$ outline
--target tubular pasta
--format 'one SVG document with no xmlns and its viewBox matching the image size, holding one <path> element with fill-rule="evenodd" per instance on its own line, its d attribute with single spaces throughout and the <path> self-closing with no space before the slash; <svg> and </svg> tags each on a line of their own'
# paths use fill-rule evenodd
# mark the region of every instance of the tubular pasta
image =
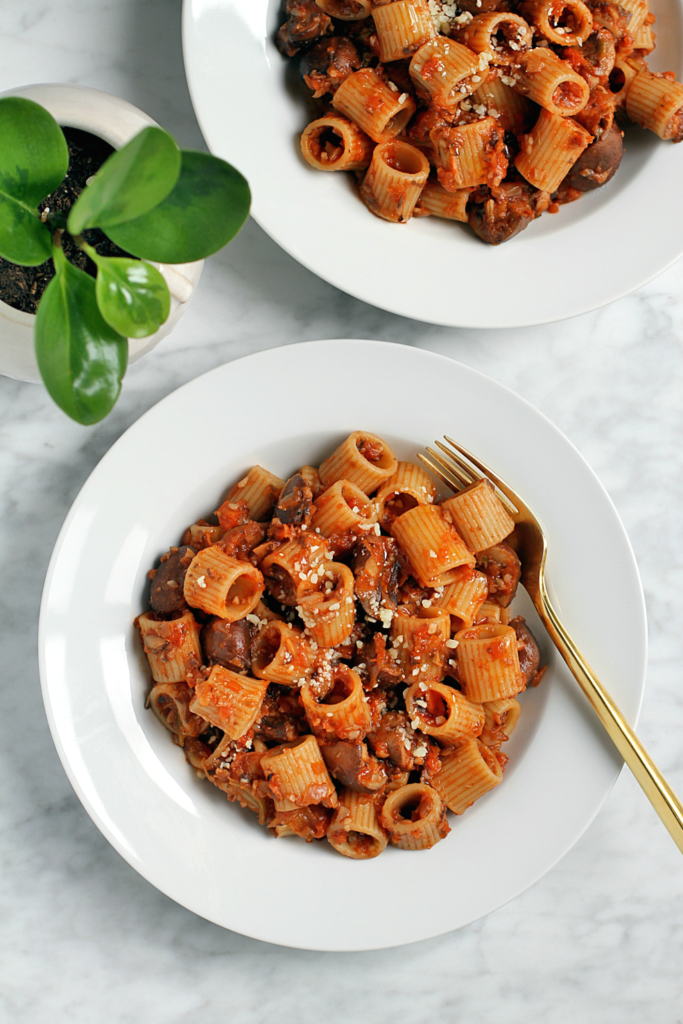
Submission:
<svg viewBox="0 0 683 1024">
<path fill-rule="evenodd" d="M 473 738 L 462 741 L 451 752 L 444 754 L 441 760 L 441 771 L 432 779 L 432 784 L 448 808 L 456 814 L 461 814 L 478 799 L 502 781 L 502 767 L 494 752 L 490 748 Z"/>
<path fill-rule="evenodd" d="M 429 161 L 419 149 L 402 140 L 393 139 L 375 147 L 369 167 L 360 189 L 360 197 L 371 212 L 382 219 L 405 224 L 410 218 L 429 175 L 430 168 Z"/>
<path fill-rule="evenodd" d="M 258 465 L 252 468 L 247 475 L 235 484 L 228 493 L 227 502 L 233 502 L 239 499 L 247 503 L 252 520 L 261 521 L 271 512 L 283 487 L 285 482 Z"/>
<path fill-rule="evenodd" d="M 590 9 L 580 0 L 526 0 L 521 9 L 523 14 L 532 22 L 541 35 L 556 45 L 571 46 L 580 45 L 585 42 L 593 30 L 593 19 Z"/>
<path fill-rule="evenodd" d="M 438 110 L 453 111 L 464 97 L 472 93 L 485 76 L 489 57 L 475 53 L 466 46 L 441 36 L 439 36 L 426 43 L 415 53 L 410 62 L 410 76 L 416 87 L 416 91 Z"/>
<path fill-rule="evenodd" d="M 249 563 L 228 556 L 217 544 L 199 551 L 188 567 L 184 583 L 184 597 L 190 606 L 233 622 L 244 617 L 256 608 L 264 588 L 262 573 Z"/>
<path fill-rule="evenodd" d="M 363 431 L 353 431 L 319 467 L 320 477 L 326 488 L 339 480 L 345 480 L 355 485 L 367 495 L 372 494 L 381 484 L 395 473 L 398 465 L 396 457 L 388 444 L 376 435 Z"/>
<path fill-rule="evenodd" d="M 390 793 L 383 806 L 380 816 L 380 823 L 389 836 L 392 843 L 402 849 L 415 850 L 429 849 L 447 835 L 450 830 L 445 817 L 445 808 L 437 791 L 429 786 L 422 784 L 410 784 Z"/>
<path fill-rule="evenodd" d="M 330 733 L 342 740 L 360 741 L 366 734 L 370 725 L 370 714 L 360 678 L 356 672 L 341 664 L 332 670 L 333 688 L 322 700 L 318 700 L 314 683 L 302 686 L 301 699 L 310 727 L 317 733 L 323 736 Z"/>
<path fill-rule="evenodd" d="M 436 496 L 436 488 L 426 471 L 413 463 L 399 462 L 395 471 L 380 487 L 375 497 L 378 520 L 383 528 L 388 530 L 392 522 L 400 515 L 419 504 L 432 504 Z"/>
<path fill-rule="evenodd" d="M 268 684 L 268 680 L 255 679 L 240 675 L 220 665 L 214 665 L 206 678 L 197 682 L 193 700 L 190 706 L 191 711 L 222 730 L 233 740 L 240 738 L 251 728 L 259 713 Z"/>
<path fill-rule="evenodd" d="M 515 160 L 515 166 L 522 176 L 538 189 L 550 193 L 554 192 L 586 148 L 592 141 L 592 136 L 573 119 L 561 117 L 542 109 L 536 124 L 529 134 L 521 137 L 521 149 Z"/>
<path fill-rule="evenodd" d="M 420 607 L 414 615 L 408 615 L 401 607 L 391 621 L 392 646 L 397 652 L 396 662 L 408 683 L 437 682 L 444 678 L 447 645 L 450 638 L 450 616 L 447 611 L 432 607 L 428 608 Z"/>
<path fill-rule="evenodd" d="M 494 117 L 487 117 L 458 127 L 436 127 L 429 133 L 434 146 L 438 180 L 446 190 L 452 191 L 483 184 L 498 186 L 507 172 L 508 162 L 504 152 L 504 142 L 501 130 Z"/>
<path fill-rule="evenodd" d="M 187 612 L 178 618 L 168 621 L 162 621 L 153 613 L 144 613 L 136 620 L 153 679 L 159 683 L 177 683 L 184 682 L 190 672 L 202 664 L 202 653 L 199 641 L 199 628 L 191 613 Z"/>
<path fill-rule="evenodd" d="M 482 479 L 460 491 L 453 497 L 441 503 L 441 507 L 449 512 L 462 539 L 475 554 L 500 542 L 514 530 L 515 523 L 498 497 L 492 484 L 486 479 Z"/>
<path fill-rule="evenodd" d="M 655 49 L 655 34 L 650 24 L 643 24 L 638 30 L 634 38 L 634 49 L 642 51 L 649 54 Z"/>
<path fill-rule="evenodd" d="M 321 804 L 325 807 L 336 808 L 338 801 L 336 791 L 328 772 L 316 739 L 313 735 L 309 735 L 295 745 L 280 748 L 275 747 L 262 757 L 261 764 L 272 793 L 276 799 L 286 799 L 298 807 L 314 804 Z"/>
<path fill-rule="evenodd" d="M 415 209 L 415 215 L 429 215 L 451 220 L 467 223 L 468 219 L 467 210 L 467 204 L 472 190 L 469 188 L 457 190 L 453 192 L 446 191 L 437 181 L 428 180 L 421 194 Z"/>
<path fill-rule="evenodd" d="M 380 824 L 377 814 L 373 795 L 356 792 L 348 789 L 343 789 L 339 795 L 339 801 L 328 830 L 327 839 L 338 852 L 353 859 L 368 859 L 376 857 L 386 848 L 387 838 Z"/>
<path fill-rule="evenodd" d="M 492 600 L 485 600 L 476 614 L 475 619 L 475 624 L 507 624 L 509 620 L 509 610 Z"/>
<path fill-rule="evenodd" d="M 437 592 L 432 600 L 432 607 L 448 612 L 451 618 L 451 628 L 455 631 L 472 626 L 476 617 L 480 615 L 488 593 L 488 583 L 486 575 L 467 566 L 458 571 L 458 578 L 453 582 L 446 585 L 441 592 Z"/>
<path fill-rule="evenodd" d="M 454 744 L 465 738 L 480 735 L 484 727 L 485 713 L 481 704 L 472 702 L 450 686 L 437 682 L 423 683 L 415 683 L 410 686 L 405 698 L 407 711 L 413 728 L 433 737 L 445 745 Z"/>
<path fill-rule="evenodd" d="M 282 621 L 270 621 L 258 634 L 253 642 L 251 663 L 253 672 L 256 677 L 287 686 L 296 686 L 308 679 L 313 671 L 314 654 L 300 629 Z"/>
<path fill-rule="evenodd" d="M 517 724 L 521 710 L 519 702 L 513 699 L 505 699 L 487 702 L 482 705 L 485 717 L 485 723 L 480 738 L 481 742 L 489 746 L 496 746 L 509 739 Z"/>
<path fill-rule="evenodd" d="M 301 151 L 307 162 L 316 169 L 325 171 L 354 170 L 366 168 L 370 162 L 374 145 L 373 141 L 352 121 L 338 114 L 329 114 L 310 123 L 301 135 Z"/>
<path fill-rule="evenodd" d="M 434 505 L 419 505 L 397 518 L 391 526 L 391 533 L 405 551 L 416 574 L 423 586 L 440 586 L 452 581 L 448 576 L 449 571 L 464 565 L 475 565 L 475 558 L 455 529 L 450 518 L 442 509 Z"/>
<path fill-rule="evenodd" d="M 394 0 L 394 2 L 374 9 L 373 15 L 380 48 L 379 58 L 382 63 L 402 59 L 413 53 L 434 35 L 434 27 L 427 0 Z"/>
<path fill-rule="evenodd" d="M 470 97 L 471 109 L 481 116 L 493 116 L 503 130 L 518 135 L 524 132 L 528 126 L 533 108 L 528 99 L 503 82 L 500 70 L 490 73 L 487 79 Z"/>
<path fill-rule="evenodd" d="M 476 53 L 486 53 L 492 64 L 506 66 L 514 62 L 517 56 L 532 47 L 533 31 L 527 22 L 521 16 L 505 11 L 494 11 L 476 15 L 468 25 L 459 32 L 458 38 L 461 43 Z"/>
<path fill-rule="evenodd" d="M 620 7 L 630 15 L 628 22 L 628 34 L 634 41 L 634 49 L 635 47 L 635 41 L 649 13 L 649 6 L 647 0 L 620 0 Z"/>
<path fill-rule="evenodd" d="M 510 82 L 515 89 L 551 113 L 561 117 L 569 117 L 576 114 L 586 106 L 590 93 L 589 86 L 583 78 L 573 71 L 569 64 L 561 60 L 551 49 L 536 47 L 521 56 L 513 71 Z"/>
<path fill-rule="evenodd" d="M 351 481 L 342 479 L 336 481 L 319 496 L 316 502 L 316 512 L 311 522 L 311 528 L 325 539 L 335 555 L 341 554 L 351 549 L 369 526 L 377 520 L 377 512 L 375 506 L 369 501 L 364 492 Z"/>
<path fill-rule="evenodd" d="M 633 79 L 626 96 L 626 112 L 631 119 L 642 127 L 650 130 L 663 139 L 679 139 L 683 134 L 683 84 L 647 71 L 642 71 Z"/>
<path fill-rule="evenodd" d="M 460 631 L 453 638 L 458 641 L 457 662 L 459 675 L 462 680 L 465 694 L 470 700 L 482 703 L 514 696 L 525 688 L 524 680 L 520 669 L 515 630 L 511 626 L 485 624 Z"/>
<path fill-rule="evenodd" d="M 343 563 L 326 562 L 324 581 L 320 588 L 300 598 L 297 609 L 305 625 L 307 634 L 314 643 L 323 648 L 335 647 L 344 642 L 351 634 L 355 620 L 354 585 L 353 572 Z"/>
<path fill-rule="evenodd" d="M 197 737 L 205 728 L 205 722 L 190 711 L 190 705 L 193 695 L 191 688 L 184 682 L 176 683 L 160 683 L 154 686 L 148 695 L 147 703 L 163 726 L 173 734 L 174 742 L 183 747 L 186 738 Z"/>
<path fill-rule="evenodd" d="M 216 543 L 222 538 L 224 531 L 222 527 L 218 526 L 213 526 L 207 523 L 197 523 L 190 526 L 190 538 L 189 545 L 195 551 L 211 546 Z"/>
<path fill-rule="evenodd" d="M 333 106 L 352 121 L 377 143 L 387 141 L 402 132 L 415 111 L 415 102 L 409 95 L 392 88 L 371 68 L 364 68 L 351 74 L 337 89 L 332 100 Z"/>
<path fill-rule="evenodd" d="M 316 590 L 324 576 L 331 554 L 325 541 L 309 535 L 304 538 L 295 538 L 284 543 L 264 557 L 261 563 L 261 569 L 268 589 L 275 599 L 284 605 L 295 606 L 302 598 Z"/>
</svg>

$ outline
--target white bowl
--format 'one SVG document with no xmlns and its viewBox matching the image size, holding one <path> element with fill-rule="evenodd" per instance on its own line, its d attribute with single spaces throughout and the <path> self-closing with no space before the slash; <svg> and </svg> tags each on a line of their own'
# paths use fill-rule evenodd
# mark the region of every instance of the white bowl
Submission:
<svg viewBox="0 0 683 1024">
<path fill-rule="evenodd" d="M 8 91 L 3 96 L 21 96 L 39 103 L 63 126 L 84 130 L 103 139 L 116 149 L 121 147 L 145 127 L 157 124 L 152 118 L 126 101 L 89 87 L 53 84 L 39 84 Z M 41 378 L 36 361 L 33 340 L 34 315 L 19 311 L 0 300 L 0 374 L 29 382 L 40 382 Z M 171 311 L 167 320 L 154 335 L 138 339 L 129 339 L 129 363 L 134 362 L 150 351 L 171 332 L 189 304 L 202 272 L 203 260 L 175 265 L 153 263 L 164 276 L 171 294 Z"/>
<path fill-rule="evenodd" d="M 502 784 L 459 817 L 450 816 L 453 833 L 429 851 L 416 853 L 391 848 L 374 860 L 359 862 L 337 855 L 326 842 L 307 844 L 295 838 L 276 839 L 193 771 L 144 701 L 151 682 L 132 619 L 146 608 L 147 571 L 190 524 L 217 507 L 230 486 L 256 462 L 287 478 L 300 464 L 317 464 L 353 429 L 366 429 L 385 437 L 401 459 L 410 458 L 447 431 L 510 482 L 541 518 L 549 538 L 548 580 L 565 625 L 632 724 L 636 721 L 644 686 L 646 630 L 643 596 L 633 555 L 614 506 L 581 456 L 550 422 L 509 390 L 464 365 L 419 349 L 367 341 L 325 341 L 272 349 L 225 365 L 179 389 L 147 413 L 118 440 L 90 476 L 65 522 L 48 571 L 42 603 L 39 646 L 44 700 L 56 747 L 77 794 L 104 835 L 137 871 L 176 901 L 222 926 L 271 942 L 316 949 L 357 950 L 407 943 L 452 930 L 500 906 L 533 883 L 568 851 L 597 813 L 618 775 L 622 763 L 538 621 L 525 593 L 514 607 L 528 618 L 550 666 L 541 685 L 521 695 L 521 721 L 507 747 L 510 758 Z M 154 449 L 154 471 L 139 454 Z"/>
<path fill-rule="evenodd" d="M 683 145 L 672 145 L 634 126 L 625 139 L 625 157 L 614 180 L 554 214 L 545 214 L 513 239 L 498 247 L 485 246 L 466 226 L 432 217 L 413 219 L 406 225 L 390 224 L 371 215 L 359 199 L 350 174 L 317 172 L 303 161 L 298 138 L 313 114 L 294 65 L 278 52 L 272 39 L 282 17 L 280 0 L 185 0 L 183 16 L 185 63 L 195 110 L 210 151 L 236 165 L 249 179 L 253 195 L 252 214 L 259 224 L 290 254 L 321 277 L 354 296 L 383 309 L 432 323 L 465 327 L 516 327 L 553 321 L 583 313 L 629 293 L 665 269 L 683 253 L 683 202 L 679 196 L 683 171 Z M 682 72 L 681 0 L 653 0 L 658 44 L 650 62 L 652 69 Z"/>
</svg>

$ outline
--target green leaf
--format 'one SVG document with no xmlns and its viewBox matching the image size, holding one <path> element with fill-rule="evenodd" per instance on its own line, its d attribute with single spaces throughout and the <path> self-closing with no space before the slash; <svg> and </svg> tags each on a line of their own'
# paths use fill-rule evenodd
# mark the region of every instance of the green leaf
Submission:
<svg viewBox="0 0 683 1024">
<path fill-rule="evenodd" d="M 180 151 L 172 137 L 160 128 L 151 126 L 144 129 L 127 144 L 108 158 L 74 205 L 67 220 L 70 234 L 79 235 L 83 230 L 94 227 L 105 228 L 135 219 L 153 209 L 168 195 L 177 181 L 181 162 Z"/>
<path fill-rule="evenodd" d="M 110 412 L 118 397 L 127 362 L 128 341 L 109 326 L 102 317 L 97 305 L 95 281 L 83 271 L 68 262 L 61 248 L 54 248 L 53 253 L 56 274 L 46 289 L 38 307 L 35 329 L 35 350 L 42 378 L 50 395 L 65 413 L 81 424 L 88 425 L 98 422 Z"/>
<path fill-rule="evenodd" d="M 109 258 L 97 256 L 96 261 L 98 269 L 96 284 L 96 296 L 100 312 L 107 323 L 115 330 L 126 337 L 139 338 L 153 334 L 167 320 L 170 310 L 170 294 L 164 278 L 156 268 L 139 260 L 123 258 Z"/>
<path fill-rule="evenodd" d="M 15 263 L 30 266 L 40 265 L 51 256 L 51 239 L 49 230 L 40 220 L 37 209 L 40 202 L 60 185 L 67 173 L 69 156 L 66 141 L 59 125 L 45 109 L 33 101 L 20 97 L 0 97 L 0 247 L 0 256 Z"/>
<path fill-rule="evenodd" d="M 162 203 L 145 215 L 105 231 L 118 246 L 139 257 L 165 263 L 183 263 L 201 259 L 219 250 L 235 236 L 248 216 L 250 203 L 250 189 L 243 176 L 228 163 L 205 153 L 183 150 L 181 171 L 175 187 Z"/>
</svg>

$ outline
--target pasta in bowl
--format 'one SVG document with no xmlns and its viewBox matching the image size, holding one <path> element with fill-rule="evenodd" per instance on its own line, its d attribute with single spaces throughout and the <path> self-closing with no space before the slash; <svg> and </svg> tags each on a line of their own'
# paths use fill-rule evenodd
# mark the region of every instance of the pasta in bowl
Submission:
<svg viewBox="0 0 683 1024">
<path fill-rule="evenodd" d="M 524 619 L 509 612 L 521 575 L 520 561 L 507 539 L 515 525 L 492 485 L 485 479 L 439 502 L 434 481 L 419 464 L 399 461 L 386 441 L 370 432 L 354 431 L 318 466 L 302 466 L 285 481 L 258 465 L 233 485 L 211 521 L 195 522 L 150 572 L 150 610 L 136 620 L 154 683 L 146 701 L 197 773 L 249 811 L 278 838 L 295 835 L 309 842 L 326 838 L 335 850 L 351 859 L 372 859 L 390 843 L 403 850 L 430 849 L 450 832 L 446 810 L 459 815 L 501 782 L 508 758 L 503 749 L 520 716 L 519 693 L 542 678 L 538 644 Z"/>
<path fill-rule="evenodd" d="M 439 884 L 439 900 L 396 899 L 412 885 L 415 859 L 389 841 L 381 856 L 356 859 L 340 855 L 325 838 L 311 846 L 298 837 L 275 838 L 258 821 L 258 806 L 244 810 L 187 764 L 183 752 L 146 704 L 151 674 L 132 618 L 149 616 L 177 642 L 185 630 L 190 645 L 200 610 L 171 609 L 177 587 L 165 587 L 169 602 L 155 620 L 147 598 L 195 558 L 182 549 L 189 523 L 192 552 L 210 552 L 223 526 L 199 523 L 256 464 L 285 482 L 297 468 L 322 465 L 359 422 L 386 441 L 400 463 L 415 463 L 419 452 L 446 428 L 513 482 L 556 539 L 547 578 L 564 616 L 634 726 L 644 686 L 646 639 L 644 604 L 633 553 L 614 507 L 580 454 L 543 416 L 506 388 L 460 363 L 419 349 L 370 341 L 328 340 L 266 350 L 213 370 L 166 397 L 120 437 L 89 477 L 64 523 L 47 575 L 40 619 L 41 678 L 47 715 L 59 756 L 81 803 L 110 844 L 142 876 L 176 902 L 219 925 L 266 941 L 312 949 L 355 950 L 397 945 L 440 934 L 489 913 L 534 883 L 566 853 L 598 812 L 622 767 L 565 666 L 539 630 L 532 604 L 523 590 L 513 604 L 535 632 L 548 670 L 542 684 L 520 695 L 521 714 L 502 750 L 509 756 L 502 782 L 459 816 L 447 812 L 452 834 L 419 855 Z M 265 673 L 287 680 L 288 654 L 302 649 L 287 639 L 304 621 L 287 626 L 285 611 L 254 645 L 240 644 L 239 629 L 250 639 L 256 623 L 231 626 L 232 662 L 199 692 L 203 709 L 219 705 L 212 692 L 228 694 L 233 672 L 252 679 L 251 698 L 257 702 Z M 208 667 L 203 644 L 222 649 L 224 629 L 206 629 L 218 616 L 211 612 L 201 621 L 199 667 Z M 251 567 L 237 559 L 248 578 L 222 607 L 240 609 L 250 598 Z M 337 589 L 347 586 L 348 556 L 335 545 L 333 579 Z M 352 705 L 357 693 L 341 668 L 334 703 Z M 275 552 L 268 579 L 280 578 L 286 597 L 286 552 L 281 562 Z M 279 685 L 282 699 L 291 691 L 293 710 L 300 716 L 304 688 Z M 450 675 L 438 683 L 426 679 L 436 698 L 457 690 Z M 324 718 L 332 707 L 312 694 L 305 713 Z M 391 386 L 377 388 L 370 408 L 363 380 L 386 381 L 389 369 Z M 299 603 L 314 615 L 322 596 L 314 587 Z M 388 514 L 375 506 L 382 536 L 390 540 L 391 501 Z M 192 593 L 213 582 L 206 572 L 191 573 Z M 176 544 L 152 582 L 147 572 Z M 366 507 L 354 488 L 345 491 L 360 511 Z M 411 504 L 407 478 L 403 476 L 404 512 Z M 251 672 L 240 671 L 239 657 L 251 658 Z M 270 752 L 290 739 L 265 740 Z M 297 664 L 298 679 L 309 670 L 304 657 Z M 288 402 L 283 420 L 283 395 L 306 397 Z M 163 645 L 165 637 L 150 637 L 147 646 Z M 330 401 L 330 381 L 343 401 Z M 339 659 L 360 677 L 352 659 Z M 414 812 L 409 799 L 396 810 Z M 255 415 L 255 381 L 260 404 Z"/>
<path fill-rule="evenodd" d="M 498 328 L 547 323 L 595 309 L 645 284 L 683 254 L 683 203 L 678 202 L 683 147 L 661 141 L 653 131 L 629 124 L 620 169 L 609 182 L 560 207 L 558 214 L 536 217 L 528 228 L 500 246 L 484 245 L 467 225 L 451 218 L 469 216 L 462 189 L 446 194 L 432 187 L 437 168 L 432 166 L 418 206 L 443 202 L 446 216 L 414 216 L 405 226 L 371 215 L 359 195 L 356 176 L 365 177 L 366 171 L 324 173 L 313 170 L 302 155 L 300 140 L 307 125 L 322 117 L 336 117 L 344 125 L 349 117 L 331 106 L 329 95 L 313 102 L 310 88 L 301 80 L 299 65 L 304 52 L 331 37 L 311 41 L 291 61 L 278 52 L 275 41 L 284 17 L 280 0 L 184 0 L 184 53 L 191 95 L 204 136 L 213 153 L 240 165 L 252 186 L 254 220 L 288 253 L 315 274 L 353 296 L 378 307 L 422 321 L 459 327 Z M 646 59 L 651 72 L 683 74 L 683 0 L 651 0 L 658 46 Z M 512 213 L 527 214 L 533 187 L 520 180 L 518 198 L 503 181 Z M 322 135 L 313 148 L 336 151 L 335 138 Z M 354 22 L 336 22 L 335 37 L 352 35 Z M 415 88 L 407 81 L 392 96 L 398 99 Z M 423 144 L 407 138 L 405 128 L 399 138 L 415 149 Z M 520 105 L 534 111 L 533 100 L 520 94 Z M 261 280 L 263 267 L 253 264 L 252 278 Z M 296 278 L 303 296 L 307 289 L 305 275 Z M 417 158 L 412 155 L 410 171 L 420 173 Z M 243 103 L 233 102 L 249 82 Z M 322 287 L 319 301 L 332 301 Z M 440 31 L 438 37 L 465 45 Z"/>
<path fill-rule="evenodd" d="M 609 182 L 621 165 L 623 125 L 635 123 L 666 140 L 683 140 L 683 86 L 672 73 L 654 73 L 646 61 L 655 48 L 654 17 L 646 0 L 627 0 L 621 5 L 586 0 L 464 0 L 459 4 L 437 0 L 351 0 L 284 0 L 285 19 L 276 38 L 280 51 L 299 62 L 300 74 L 324 112 L 304 129 L 300 148 L 309 166 L 321 171 L 355 171 L 361 200 L 372 213 L 386 221 L 405 224 L 415 215 L 465 222 L 481 240 L 495 246 L 515 236 L 544 212 L 558 213 L 560 207 Z"/>
</svg>

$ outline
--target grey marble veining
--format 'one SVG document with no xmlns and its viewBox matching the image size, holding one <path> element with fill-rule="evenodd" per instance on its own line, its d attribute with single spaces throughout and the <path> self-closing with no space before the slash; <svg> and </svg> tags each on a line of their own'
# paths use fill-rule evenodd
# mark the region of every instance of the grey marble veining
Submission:
<svg viewBox="0 0 683 1024">
<path fill-rule="evenodd" d="M 462 331 L 433 327 L 387 314 L 340 293 L 292 261 L 252 222 L 232 246 L 208 262 L 196 298 L 176 331 L 155 352 L 130 369 L 118 407 L 106 422 L 87 431 L 64 419 L 39 388 L 0 378 L 1 636 L 0 801 L 0 1022 L 188 1024 L 213 1019 L 255 1024 L 273 1020 L 360 1022 L 400 1017 L 414 1023 L 593 1024 L 683 1023 L 683 861 L 634 781 L 624 772 L 598 818 L 564 859 L 533 888 L 488 918 L 444 937 L 397 950 L 358 954 L 315 954 L 269 946 L 217 928 L 171 902 L 128 867 L 96 830 L 69 786 L 49 736 L 40 698 L 36 650 L 39 597 L 49 556 L 64 516 L 89 473 L 118 436 L 156 401 L 196 375 L 249 352 L 308 339 L 339 337 L 379 338 L 433 350 L 476 367 L 516 390 L 550 417 L 583 453 L 605 484 L 630 534 L 645 585 L 650 631 L 649 681 L 639 731 L 661 767 L 683 793 L 683 263 L 674 267 L 641 291 L 603 310 L 558 325 L 511 331 Z M 184 82 L 176 0 L 0 0 L 0 90 L 35 81 L 81 82 L 119 94 L 147 110 L 187 145 L 202 145 Z M 425 898 L 438 898 L 438 891 L 425 879 Z"/>
</svg>

